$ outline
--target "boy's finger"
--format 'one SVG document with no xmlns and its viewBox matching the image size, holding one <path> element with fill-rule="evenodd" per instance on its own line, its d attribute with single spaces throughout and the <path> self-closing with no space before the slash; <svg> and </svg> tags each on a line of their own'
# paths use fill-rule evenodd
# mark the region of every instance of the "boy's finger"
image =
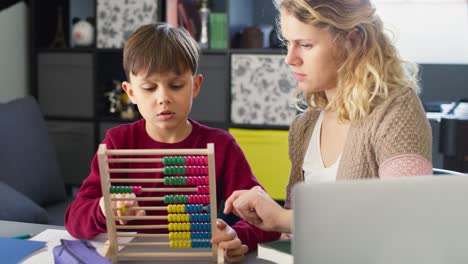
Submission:
<svg viewBox="0 0 468 264">
<path fill-rule="evenodd" d="M 225 251 L 225 255 L 230 258 L 233 258 L 244 255 L 248 252 L 248 247 L 244 244 L 239 247 L 235 249 Z"/>
<path fill-rule="evenodd" d="M 210 242 L 213 244 L 218 244 L 222 241 L 228 240 L 229 238 L 227 234 L 223 232 L 217 232 L 217 234 L 211 238 Z"/>
<path fill-rule="evenodd" d="M 223 249 L 227 250 L 231 250 L 231 251 L 241 247 L 242 244 L 240 240 L 238 239 L 234 239 L 232 240 L 224 241 L 220 242 L 218 246 Z"/>
<path fill-rule="evenodd" d="M 146 211 L 144 210 L 137 210 L 136 212 L 136 216 L 145 216 L 146 215 Z"/>
<path fill-rule="evenodd" d="M 217 228 L 221 231 L 223 231 L 227 226 L 227 224 L 221 219 L 217 219 L 216 222 Z"/>
</svg>

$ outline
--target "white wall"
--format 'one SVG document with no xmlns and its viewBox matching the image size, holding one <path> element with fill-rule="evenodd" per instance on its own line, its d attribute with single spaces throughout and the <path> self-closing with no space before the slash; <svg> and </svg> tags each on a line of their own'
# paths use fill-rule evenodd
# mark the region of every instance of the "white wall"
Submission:
<svg viewBox="0 0 468 264">
<path fill-rule="evenodd" d="M 28 58 L 27 41 L 27 6 L 24 2 L 20 2 L 0 12 L 0 102 L 6 102 L 19 97 L 22 97 L 28 94 L 28 71 L 27 62 Z"/>
<path fill-rule="evenodd" d="M 462 64 L 468 64 L 468 8 L 466 0 L 374 0 L 377 12 L 383 19 L 385 27 L 394 33 L 396 44 L 400 51 L 401 55 L 405 58 L 421 63 Z"/>
</svg>

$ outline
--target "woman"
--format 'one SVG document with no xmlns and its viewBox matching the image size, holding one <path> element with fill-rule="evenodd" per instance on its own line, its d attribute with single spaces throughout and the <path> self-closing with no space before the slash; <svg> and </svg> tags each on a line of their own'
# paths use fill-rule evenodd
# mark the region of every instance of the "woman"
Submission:
<svg viewBox="0 0 468 264">
<path fill-rule="evenodd" d="M 307 109 L 292 122 L 289 133 L 289 154 L 292 165 L 285 208 L 280 207 L 259 187 L 234 193 L 227 201 L 225 213 L 232 211 L 263 229 L 291 232 L 291 188 L 298 182 L 317 182 L 420 175 L 432 174 L 431 151 L 431 130 L 418 96 L 417 68 L 414 64 L 403 61 L 389 39 L 384 33 L 382 23 L 369 0 L 283 0 L 278 3 L 280 30 L 288 51 L 285 60 L 291 68 L 298 83 L 299 94 L 302 101 L 297 105 L 306 105 Z"/>
</svg>

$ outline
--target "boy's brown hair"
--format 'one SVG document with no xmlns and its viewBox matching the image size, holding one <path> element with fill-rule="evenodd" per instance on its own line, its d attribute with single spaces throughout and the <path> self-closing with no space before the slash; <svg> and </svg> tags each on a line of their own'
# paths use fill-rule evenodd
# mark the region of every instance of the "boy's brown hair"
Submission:
<svg viewBox="0 0 468 264">
<path fill-rule="evenodd" d="M 130 73 L 137 74 L 142 70 L 146 71 L 145 76 L 155 73 L 164 73 L 173 72 L 180 75 L 190 69 L 193 75 L 197 73 L 199 58 L 199 49 L 197 43 L 185 29 L 176 27 L 163 23 L 154 23 L 139 27 L 130 37 L 126 43 L 123 52 L 123 67 L 128 80 Z"/>
</svg>

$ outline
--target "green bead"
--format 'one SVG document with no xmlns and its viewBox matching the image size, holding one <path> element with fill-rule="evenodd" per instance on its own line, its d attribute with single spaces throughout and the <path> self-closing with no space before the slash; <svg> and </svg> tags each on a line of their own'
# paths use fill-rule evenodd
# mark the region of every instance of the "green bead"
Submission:
<svg viewBox="0 0 468 264">
<path fill-rule="evenodd" d="M 187 185 L 187 177 L 181 177 L 181 185 Z"/>
<path fill-rule="evenodd" d="M 183 203 L 187 203 L 188 201 L 188 195 L 184 195 L 183 198 Z"/>
<path fill-rule="evenodd" d="M 168 157 L 164 156 L 162 159 L 162 161 L 163 165 L 167 165 L 168 159 Z"/>
<path fill-rule="evenodd" d="M 185 158 L 181 156 L 180 155 L 178 164 L 183 165 L 185 164 Z"/>
<path fill-rule="evenodd" d="M 168 185 L 169 183 L 169 177 L 164 177 L 164 183 L 163 181 L 164 185 Z"/>
<path fill-rule="evenodd" d="M 132 191 L 132 187 L 131 186 L 127 186 L 127 193 L 130 193 L 131 195 Z"/>
</svg>

